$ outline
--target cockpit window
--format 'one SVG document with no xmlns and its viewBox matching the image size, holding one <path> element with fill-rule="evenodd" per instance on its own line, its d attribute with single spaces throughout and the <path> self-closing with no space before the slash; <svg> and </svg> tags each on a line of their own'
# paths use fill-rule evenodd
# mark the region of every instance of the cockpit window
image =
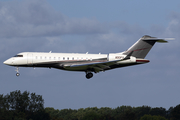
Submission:
<svg viewBox="0 0 180 120">
<path fill-rule="evenodd" d="M 23 57 L 23 55 L 16 55 L 13 57 Z"/>
</svg>

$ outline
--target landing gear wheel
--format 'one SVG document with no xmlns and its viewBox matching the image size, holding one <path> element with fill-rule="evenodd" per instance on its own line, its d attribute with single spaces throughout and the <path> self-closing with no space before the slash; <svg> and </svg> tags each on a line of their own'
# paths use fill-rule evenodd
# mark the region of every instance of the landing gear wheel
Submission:
<svg viewBox="0 0 180 120">
<path fill-rule="evenodd" d="M 87 73 L 86 76 L 87 79 L 89 79 L 93 77 L 93 73 Z"/>
<path fill-rule="evenodd" d="M 17 78 L 20 74 L 18 73 L 16 73 Z"/>
</svg>

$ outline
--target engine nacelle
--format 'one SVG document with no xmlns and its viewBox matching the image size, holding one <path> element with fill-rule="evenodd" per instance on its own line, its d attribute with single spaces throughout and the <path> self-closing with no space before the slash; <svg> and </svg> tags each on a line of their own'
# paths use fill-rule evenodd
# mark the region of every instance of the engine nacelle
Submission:
<svg viewBox="0 0 180 120">
<path fill-rule="evenodd" d="M 124 59 L 126 55 L 119 54 L 109 53 L 107 59 L 109 61 L 120 60 Z"/>
</svg>

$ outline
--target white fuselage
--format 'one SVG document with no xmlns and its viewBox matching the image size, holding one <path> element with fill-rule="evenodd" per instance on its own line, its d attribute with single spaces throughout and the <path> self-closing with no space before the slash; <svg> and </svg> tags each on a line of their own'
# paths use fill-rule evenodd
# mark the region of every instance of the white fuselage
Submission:
<svg viewBox="0 0 180 120">
<path fill-rule="evenodd" d="M 127 64 L 133 64 L 137 63 L 136 60 L 136 58 L 131 56 L 131 58 L 130 59 L 121 61 L 122 58 L 123 60 L 126 56 L 121 53 L 99 54 L 91 54 L 85 53 L 87 54 L 71 53 L 52 53 L 34 52 L 22 52 L 24 53 L 20 53 L 13 57 L 5 61 L 4 64 L 11 65 L 9 66 L 26 67 L 44 67 L 62 69 L 66 70 L 79 71 L 86 71 L 88 66 L 86 66 L 86 64 L 89 65 L 99 63 L 97 64 L 102 63 L 110 61 L 117 61 L 116 65 Z M 70 66 L 80 65 L 83 64 L 83 66 L 73 67 Z M 104 67 L 105 70 L 108 68 L 106 68 Z M 115 68 L 117 67 L 115 66 L 114 66 Z"/>
<path fill-rule="evenodd" d="M 118 60 L 120 60 L 126 57 L 126 55 L 120 54 L 91 54 L 85 53 L 87 54 L 71 53 L 52 53 L 34 52 L 22 52 L 24 53 L 20 53 L 13 57 L 5 61 L 4 64 L 11 65 L 9 66 L 27 67 L 51 67 L 60 69 L 73 70 L 78 71 L 82 71 L 87 68 L 77 67 L 79 68 L 75 67 L 70 68 L 69 66 L 79 64 L 88 64 L 104 62 Z"/>
</svg>

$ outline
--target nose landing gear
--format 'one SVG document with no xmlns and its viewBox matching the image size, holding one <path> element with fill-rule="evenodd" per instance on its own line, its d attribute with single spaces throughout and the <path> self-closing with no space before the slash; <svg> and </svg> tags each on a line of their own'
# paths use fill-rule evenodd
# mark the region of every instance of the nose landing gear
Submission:
<svg viewBox="0 0 180 120">
<path fill-rule="evenodd" d="M 19 68 L 17 66 L 15 71 L 17 72 L 16 74 L 17 78 L 20 74 L 19 71 Z"/>
</svg>

